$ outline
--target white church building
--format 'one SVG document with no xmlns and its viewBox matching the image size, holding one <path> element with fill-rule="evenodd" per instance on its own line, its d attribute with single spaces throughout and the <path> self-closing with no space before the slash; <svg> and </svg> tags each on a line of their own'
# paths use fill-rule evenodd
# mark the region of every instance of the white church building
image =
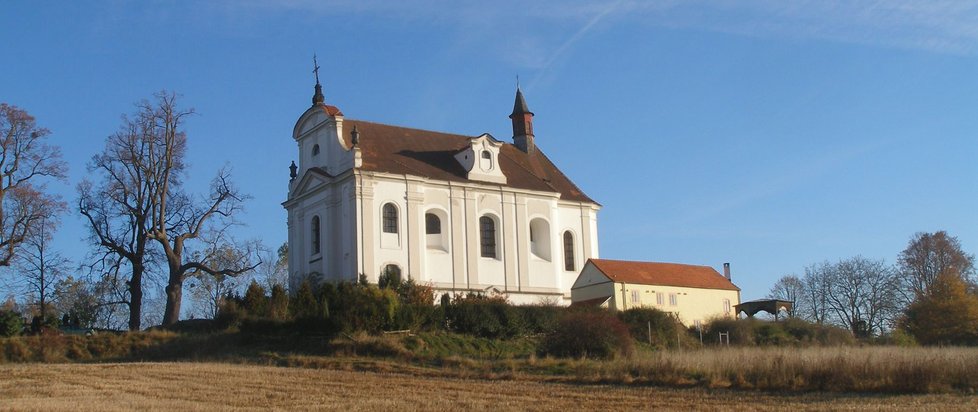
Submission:
<svg viewBox="0 0 978 412">
<path fill-rule="evenodd" d="M 294 291 L 306 277 L 319 281 L 356 281 L 361 275 L 374 284 L 385 271 L 432 286 L 440 293 L 502 293 L 513 303 L 524 304 L 555 300 L 570 304 L 571 288 L 585 262 L 598 257 L 597 212 L 601 207 L 570 181 L 535 144 L 532 115 L 518 87 L 511 119 L 513 128 L 512 143 L 500 141 L 488 134 L 467 136 L 347 119 L 337 107 L 326 104 L 318 79 L 311 107 L 300 116 L 292 132 L 298 148 L 298 166 L 293 162 L 287 202 L 290 285 Z"/>
</svg>

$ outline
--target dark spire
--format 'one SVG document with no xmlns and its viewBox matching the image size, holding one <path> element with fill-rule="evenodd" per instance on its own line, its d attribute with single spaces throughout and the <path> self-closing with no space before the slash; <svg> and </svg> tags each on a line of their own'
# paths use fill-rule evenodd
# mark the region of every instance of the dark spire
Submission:
<svg viewBox="0 0 978 412">
<path fill-rule="evenodd" d="M 513 112 L 509 117 L 512 120 L 514 145 L 522 151 L 529 154 L 535 150 L 533 127 L 533 118 L 534 114 L 529 110 L 519 85 L 517 85 L 516 95 Z"/>
<path fill-rule="evenodd" d="M 533 113 L 529 111 L 528 107 L 521 90 L 519 86 L 517 86 L 517 91 L 514 106 L 513 112 L 510 116 L 511 119 L 518 115 L 527 114 L 533 115 Z"/>
<path fill-rule="evenodd" d="M 319 80 L 318 73 L 320 67 L 317 61 L 316 55 L 314 53 L 314 68 L 313 72 L 315 75 L 316 84 L 315 85 L 315 91 L 314 95 L 312 99 L 313 106 L 320 105 L 324 104 L 324 96 L 322 92 L 322 87 Z"/>
<path fill-rule="evenodd" d="M 359 138 L 360 134 L 358 130 L 356 125 L 354 125 L 352 130 L 351 133 L 351 141 L 353 146 L 357 146 L 359 143 Z"/>
</svg>

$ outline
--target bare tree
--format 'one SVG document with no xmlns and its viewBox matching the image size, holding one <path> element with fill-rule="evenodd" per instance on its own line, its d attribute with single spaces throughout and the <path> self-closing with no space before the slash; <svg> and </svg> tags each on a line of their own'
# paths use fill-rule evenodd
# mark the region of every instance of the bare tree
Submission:
<svg viewBox="0 0 978 412">
<path fill-rule="evenodd" d="M 50 243 L 58 223 L 55 217 L 43 220 L 30 231 L 22 246 L 22 251 L 14 260 L 20 278 L 24 280 L 30 293 L 37 303 L 38 307 L 38 318 L 43 325 L 48 315 L 52 313 L 51 300 L 55 294 L 55 286 L 65 275 L 70 270 L 69 261 L 56 251 L 51 250 Z"/>
<path fill-rule="evenodd" d="M 175 94 L 162 92 L 155 95 L 155 103 L 143 102 L 140 110 L 152 118 L 154 147 L 144 160 L 147 166 L 145 177 L 150 183 L 150 212 L 148 238 L 155 241 L 161 248 L 167 269 L 166 302 L 162 324 L 171 325 L 179 320 L 184 282 L 188 277 L 204 273 L 214 276 L 235 276 L 254 269 L 258 263 L 252 263 L 257 252 L 253 247 L 240 254 L 241 259 L 226 266 L 216 267 L 211 265 L 212 257 L 209 252 L 197 253 L 188 249 L 188 242 L 199 239 L 205 245 L 227 241 L 227 231 L 234 224 L 233 217 L 241 208 L 247 197 L 238 191 L 232 183 L 228 169 L 222 169 L 212 181 L 209 197 L 197 198 L 182 192 L 182 182 L 186 144 L 186 135 L 182 130 L 182 121 L 194 110 L 182 110 L 177 107 Z"/>
<path fill-rule="evenodd" d="M 828 320 L 828 294 L 830 293 L 831 281 L 831 265 L 828 261 L 818 264 L 813 264 L 805 268 L 805 274 L 802 280 L 804 287 L 801 301 L 804 302 L 802 310 L 803 317 L 815 323 L 822 324 Z"/>
<path fill-rule="evenodd" d="M 78 209 L 89 225 L 89 237 L 95 247 L 94 259 L 89 268 L 106 278 L 103 284 L 114 288 L 105 291 L 113 298 L 104 303 L 126 305 L 129 313 L 128 329 L 137 331 L 141 326 L 144 283 L 144 276 L 152 256 L 148 243 L 148 232 L 152 203 L 151 194 L 158 184 L 155 180 L 156 166 L 149 161 L 159 149 L 155 112 L 146 103 L 137 105 L 138 111 L 131 117 L 123 117 L 123 123 L 118 132 L 107 138 L 103 151 L 92 158 L 88 167 L 90 174 L 99 178 L 98 185 L 86 179 L 78 185 Z"/>
<path fill-rule="evenodd" d="M 779 279 L 773 286 L 768 295 L 770 298 L 789 301 L 793 302 L 792 307 L 788 312 L 788 317 L 795 317 L 797 313 L 804 312 L 799 310 L 805 303 L 803 299 L 805 291 L 805 285 L 798 276 L 793 274 L 786 275 Z"/>
<path fill-rule="evenodd" d="M 858 256 L 843 260 L 829 267 L 830 286 L 826 301 L 837 322 L 859 336 L 864 337 L 883 332 L 893 320 L 896 309 L 893 270 L 881 260 L 877 261 Z"/>
<path fill-rule="evenodd" d="M 284 242 L 275 252 L 268 250 L 262 250 L 262 262 L 256 270 L 258 276 L 264 279 L 264 286 L 267 290 L 271 290 L 276 284 L 288 290 L 288 243 Z"/>
<path fill-rule="evenodd" d="M 0 266 L 9 266 L 14 258 L 18 248 L 28 236 L 46 217 L 50 217 L 61 205 L 60 200 L 56 197 L 43 192 L 44 186 L 42 182 L 44 178 L 64 179 L 66 172 L 66 165 L 61 159 L 60 148 L 45 144 L 45 137 L 51 133 L 46 129 L 37 126 L 34 118 L 22 109 L 2 103 L 0 107 L 0 167 Z"/>
<path fill-rule="evenodd" d="M 903 296 L 907 303 L 925 295 L 938 276 L 945 273 L 960 277 L 963 281 L 968 281 L 975 271 L 974 261 L 975 257 L 964 252 L 957 238 L 948 235 L 944 230 L 932 233 L 919 232 L 913 235 L 908 244 L 907 248 L 900 253 L 898 260 L 904 286 L 903 290 L 913 293 Z"/>
<path fill-rule="evenodd" d="M 222 302 L 225 296 L 238 290 L 249 281 L 248 276 L 231 276 L 224 274 L 212 274 L 195 270 L 191 275 L 195 278 L 189 285 L 191 289 L 191 294 L 198 303 L 199 314 L 209 318 L 216 318 Z M 236 265 L 247 258 L 240 255 L 243 251 L 249 248 L 224 244 L 214 246 L 212 250 L 208 252 L 209 257 L 206 264 L 212 267 L 228 267 Z M 263 259 L 262 267 L 268 263 Z"/>
</svg>

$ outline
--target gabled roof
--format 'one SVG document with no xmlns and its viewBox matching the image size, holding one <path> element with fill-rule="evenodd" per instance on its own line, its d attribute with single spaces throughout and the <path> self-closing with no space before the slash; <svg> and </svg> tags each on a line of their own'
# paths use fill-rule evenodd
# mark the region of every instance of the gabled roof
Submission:
<svg viewBox="0 0 978 412">
<path fill-rule="evenodd" d="M 469 141 L 475 137 L 394 126 L 349 119 L 344 119 L 344 130 L 352 130 L 355 125 L 359 133 L 359 146 L 362 156 L 361 170 L 412 175 L 441 180 L 468 182 L 466 172 L 453 155 L 470 146 Z M 588 202 L 597 204 L 568 179 L 539 149 L 528 155 L 511 144 L 505 144 L 500 148 L 499 165 L 506 178 L 506 186 L 522 189 L 559 193 L 564 200 Z M 348 131 L 343 137 L 348 145 L 353 145 Z"/>
<path fill-rule="evenodd" d="M 642 262 L 601 259 L 588 259 L 590 263 L 613 282 L 652 285 L 672 286 L 711 289 L 734 290 L 739 291 L 740 289 L 714 269 L 708 266 L 653 262 Z"/>
</svg>

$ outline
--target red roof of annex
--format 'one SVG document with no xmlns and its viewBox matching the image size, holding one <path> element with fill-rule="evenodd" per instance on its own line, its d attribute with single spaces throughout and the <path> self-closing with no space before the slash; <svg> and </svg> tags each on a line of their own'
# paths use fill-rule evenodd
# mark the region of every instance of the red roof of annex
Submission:
<svg viewBox="0 0 978 412">
<path fill-rule="evenodd" d="M 714 269 L 708 266 L 655 262 L 646 262 L 600 259 L 588 259 L 602 274 L 614 282 L 655 285 L 685 287 L 709 289 L 740 290 L 737 286 Z"/>
</svg>

